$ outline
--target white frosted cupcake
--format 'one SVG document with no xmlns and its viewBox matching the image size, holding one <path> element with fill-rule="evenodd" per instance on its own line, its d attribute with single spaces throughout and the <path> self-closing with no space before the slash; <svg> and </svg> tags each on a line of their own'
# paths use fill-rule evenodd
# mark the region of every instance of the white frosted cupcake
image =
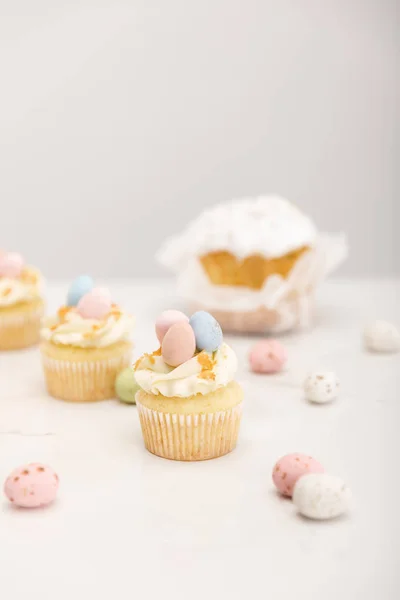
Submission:
<svg viewBox="0 0 400 600">
<path fill-rule="evenodd" d="M 246 198 L 219 205 L 202 213 L 183 233 L 167 240 L 157 255 L 160 262 L 177 272 L 179 292 L 189 301 L 192 308 L 206 308 L 217 318 L 224 330 L 238 331 L 273 332 L 309 325 L 312 313 L 314 295 L 317 284 L 335 267 L 343 260 L 346 254 L 346 246 L 343 236 L 330 236 L 318 234 L 315 224 L 295 206 L 277 195 L 254 198 Z"/>
<path fill-rule="evenodd" d="M 42 340 L 40 348 L 48 392 L 54 397 L 69 401 L 80 402 L 88 402 L 107 399 L 115 397 L 115 383 L 117 374 L 131 364 L 132 346 L 130 336 L 134 322 L 133 317 L 124 312 L 112 302 L 108 291 L 103 288 L 95 288 L 82 295 L 79 300 L 75 297 L 77 304 L 61 307 L 56 315 L 45 320 L 41 333 Z"/>
<path fill-rule="evenodd" d="M 16 253 L 8 253 L 0 250 L 0 351 L 22 349 L 33 345 L 39 342 L 40 334 L 40 324 L 44 311 L 44 304 L 41 293 L 42 278 L 38 270 L 32 266 L 26 265 L 22 256 Z"/>
<path fill-rule="evenodd" d="M 164 458 L 187 461 L 205 460 L 221 456 L 233 450 L 236 445 L 241 417 L 243 393 L 241 387 L 234 379 L 237 368 L 236 353 L 223 341 L 220 326 L 208 313 L 200 312 L 193 315 L 190 320 L 184 314 L 177 311 L 167 311 L 158 319 L 156 329 L 162 347 L 151 354 L 144 354 L 135 364 L 135 379 L 141 389 L 136 395 L 136 399 L 145 445 L 150 452 Z"/>
</svg>

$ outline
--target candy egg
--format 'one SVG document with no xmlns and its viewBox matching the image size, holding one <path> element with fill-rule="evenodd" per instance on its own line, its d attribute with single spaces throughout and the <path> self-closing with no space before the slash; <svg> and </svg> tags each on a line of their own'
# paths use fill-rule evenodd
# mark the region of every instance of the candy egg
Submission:
<svg viewBox="0 0 400 600">
<path fill-rule="evenodd" d="M 111 294 L 108 288 L 104 287 L 96 287 L 91 290 L 91 293 L 96 296 L 101 296 L 108 299 L 111 303 Z"/>
<path fill-rule="evenodd" d="M 16 253 L 3 253 L 0 257 L 0 276 L 11 278 L 15 278 L 19 277 L 22 271 L 24 263 L 24 260 L 20 254 Z"/>
<path fill-rule="evenodd" d="M 310 456 L 298 453 L 292 453 L 284 456 L 278 460 L 273 469 L 272 476 L 273 481 L 278 490 L 282 495 L 291 497 L 293 492 L 294 487 L 299 478 L 310 473 L 324 473 L 324 468 L 320 463 Z"/>
<path fill-rule="evenodd" d="M 104 318 L 111 310 L 111 303 L 110 299 L 104 296 L 100 295 L 93 294 L 92 292 L 89 292 L 80 299 L 77 308 L 78 313 L 85 319 L 93 319 L 100 320 Z"/>
<path fill-rule="evenodd" d="M 115 386 L 116 393 L 118 398 L 123 402 L 132 404 L 136 404 L 135 397 L 137 392 L 140 388 L 136 380 L 133 368 L 129 367 L 119 373 L 116 379 Z"/>
<path fill-rule="evenodd" d="M 300 478 L 296 484 L 293 493 L 293 501 L 299 512 L 308 518 L 321 520 L 335 518 L 346 512 L 350 508 L 352 497 L 351 492 L 341 478 L 326 474 L 309 474 Z"/>
<path fill-rule="evenodd" d="M 197 349 L 201 351 L 204 350 L 208 352 L 214 352 L 222 344 L 223 338 L 223 334 L 220 326 L 217 320 L 209 313 L 205 311 L 198 311 L 191 316 L 189 323 L 194 332 Z"/>
<path fill-rule="evenodd" d="M 252 371 L 256 373 L 271 374 L 281 371 L 287 359 L 287 353 L 285 349 L 279 341 L 271 339 L 271 340 L 266 339 L 258 342 L 251 349 L 249 356 L 250 367 Z"/>
<path fill-rule="evenodd" d="M 81 275 L 72 282 L 68 291 L 67 298 L 67 306 L 76 306 L 81 298 L 92 290 L 94 285 L 93 279 L 87 275 Z"/>
<path fill-rule="evenodd" d="M 384 352 L 388 353 L 392 352 L 396 352 L 400 350 L 400 330 L 392 323 L 380 320 L 377 320 L 366 327 L 363 335 L 364 339 L 364 343 L 367 349 L 373 352 Z"/>
<path fill-rule="evenodd" d="M 195 336 L 193 330 L 189 324 L 185 322 L 180 322 L 171 326 L 165 335 L 162 342 L 162 356 L 164 360 L 169 366 L 176 367 L 189 360 L 193 357 L 196 347 Z"/>
<path fill-rule="evenodd" d="M 160 314 L 156 321 L 155 328 L 157 337 L 160 343 L 161 344 L 165 335 L 171 326 L 179 322 L 188 322 L 189 318 L 182 312 L 177 310 L 166 310 Z"/>
<path fill-rule="evenodd" d="M 33 463 L 19 467 L 14 470 L 7 479 L 4 486 L 4 492 L 8 499 L 16 506 L 28 508 L 33 508 L 47 505 L 55 499 L 58 490 L 59 482 L 58 476 L 51 467 L 40 463 Z"/>
<path fill-rule="evenodd" d="M 314 372 L 307 377 L 304 383 L 304 389 L 306 397 L 310 402 L 319 403 L 326 403 L 331 401 L 337 397 L 339 392 L 339 380 L 334 372 L 322 372 Z"/>
</svg>

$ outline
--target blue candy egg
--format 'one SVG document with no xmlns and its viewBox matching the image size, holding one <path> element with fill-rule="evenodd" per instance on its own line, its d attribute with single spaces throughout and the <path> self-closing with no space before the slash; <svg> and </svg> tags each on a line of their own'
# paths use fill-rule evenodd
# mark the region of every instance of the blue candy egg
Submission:
<svg viewBox="0 0 400 600">
<path fill-rule="evenodd" d="M 189 323 L 193 330 L 195 335 L 196 345 L 197 349 L 201 351 L 204 350 L 208 352 L 213 352 L 219 348 L 223 340 L 223 336 L 221 328 L 217 320 L 209 313 L 205 311 L 198 311 L 191 316 Z"/>
<path fill-rule="evenodd" d="M 90 276 L 86 275 L 81 275 L 74 280 L 70 286 L 67 297 L 67 306 L 76 306 L 81 298 L 86 294 L 92 290 L 94 286 L 94 281 Z"/>
</svg>

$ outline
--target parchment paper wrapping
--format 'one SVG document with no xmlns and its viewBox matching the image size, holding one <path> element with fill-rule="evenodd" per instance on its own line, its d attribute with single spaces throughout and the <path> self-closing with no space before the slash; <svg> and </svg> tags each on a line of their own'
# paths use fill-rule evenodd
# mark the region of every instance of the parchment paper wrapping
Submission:
<svg viewBox="0 0 400 600">
<path fill-rule="evenodd" d="M 314 297 L 317 286 L 346 258 L 348 250 L 345 236 L 341 234 L 320 234 L 314 248 L 300 257 L 286 280 L 278 275 L 269 276 L 261 290 L 252 290 L 242 287 L 213 285 L 208 279 L 199 261 L 195 258 L 191 259 L 183 270 L 178 273 L 177 282 L 178 293 L 187 301 L 191 311 L 203 309 L 212 313 L 220 323 L 224 331 L 241 332 L 277 333 L 296 328 L 306 328 L 311 325 L 314 309 Z"/>
</svg>

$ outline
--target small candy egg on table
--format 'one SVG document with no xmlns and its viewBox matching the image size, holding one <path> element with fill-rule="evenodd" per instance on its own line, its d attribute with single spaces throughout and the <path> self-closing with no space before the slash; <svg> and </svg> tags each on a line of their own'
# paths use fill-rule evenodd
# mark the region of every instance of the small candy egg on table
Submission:
<svg viewBox="0 0 400 600">
<path fill-rule="evenodd" d="M 392 323 L 380 320 L 377 320 L 366 327 L 363 334 L 365 347 L 371 352 L 390 353 L 398 352 L 400 349 L 400 330 Z"/>
<path fill-rule="evenodd" d="M 283 456 L 279 459 L 273 468 L 272 477 L 274 483 L 279 492 L 285 496 L 291 497 L 293 492 L 294 487 L 299 478 L 310 473 L 320 473 L 324 472 L 323 466 L 316 460 L 310 456 L 298 453 L 294 453 Z"/>
<path fill-rule="evenodd" d="M 351 492 L 342 479 L 333 475 L 317 473 L 305 475 L 299 479 L 295 485 L 293 493 L 293 501 L 300 514 L 311 519 L 322 520 L 335 518 L 343 514 L 349 510 L 351 504 L 352 496 Z"/>
<path fill-rule="evenodd" d="M 86 275 L 81 275 L 74 280 L 71 284 L 68 291 L 67 298 L 67 306 L 76 306 L 84 295 L 93 290 L 94 284 L 93 280 L 90 276 Z"/>
<path fill-rule="evenodd" d="M 263 374 L 273 374 L 281 371 L 287 360 L 287 353 L 284 347 L 279 341 L 271 339 L 258 341 L 251 349 L 249 356 L 250 367 L 253 372 Z"/>
<path fill-rule="evenodd" d="M 330 371 L 319 371 L 311 374 L 307 377 L 304 383 L 304 390 L 306 398 L 311 402 L 322 404 L 327 403 L 333 400 L 338 396 L 340 384 L 336 374 Z"/>
<path fill-rule="evenodd" d="M 57 494 L 59 483 L 59 479 L 54 470 L 50 467 L 41 463 L 31 463 L 17 468 L 10 474 L 5 483 L 4 488 L 5 495 L 14 506 L 25 508 L 35 508 L 45 506 L 53 502 Z"/>
<path fill-rule="evenodd" d="M 116 379 L 115 388 L 117 396 L 122 402 L 132 404 L 136 403 L 135 397 L 137 392 L 140 388 L 136 381 L 134 371 L 132 367 L 128 367 L 119 373 Z"/>
</svg>

